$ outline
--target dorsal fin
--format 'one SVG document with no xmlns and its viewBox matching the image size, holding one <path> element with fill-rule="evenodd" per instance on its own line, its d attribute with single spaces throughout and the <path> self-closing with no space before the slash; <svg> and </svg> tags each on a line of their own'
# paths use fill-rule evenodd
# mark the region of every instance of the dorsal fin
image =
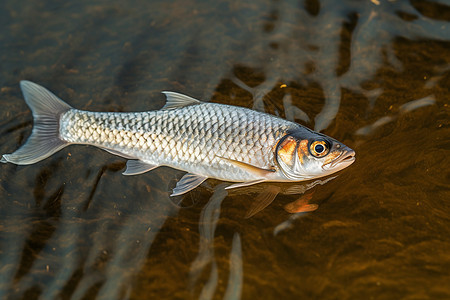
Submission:
<svg viewBox="0 0 450 300">
<path fill-rule="evenodd" d="M 191 105 L 199 104 L 203 102 L 193 98 L 179 93 L 166 91 L 161 92 L 166 95 L 166 103 L 164 107 L 161 109 L 166 109 L 164 110 L 179 108 Z"/>
</svg>

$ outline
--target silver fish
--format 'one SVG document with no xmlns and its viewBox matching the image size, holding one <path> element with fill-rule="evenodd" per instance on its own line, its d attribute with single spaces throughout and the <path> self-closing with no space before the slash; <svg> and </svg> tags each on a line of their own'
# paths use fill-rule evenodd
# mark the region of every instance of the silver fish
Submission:
<svg viewBox="0 0 450 300">
<path fill-rule="evenodd" d="M 343 144 L 323 134 L 315 132 L 298 124 L 267 114 L 241 107 L 212 103 L 206 103 L 184 95 L 172 92 L 163 92 L 167 99 L 166 105 L 159 111 L 121 113 L 113 112 L 92 112 L 75 109 L 41 86 L 29 81 L 21 81 L 20 85 L 26 102 L 33 113 L 34 123 L 32 132 L 26 143 L 13 153 L 3 155 L 1 162 L 9 162 L 19 165 L 33 164 L 42 160 L 70 144 L 86 144 L 95 146 L 114 154 L 128 159 L 124 175 L 134 175 L 144 173 L 160 166 L 168 166 L 188 172 L 177 184 L 173 191 L 172 196 L 183 194 L 195 188 L 208 178 L 214 178 L 225 181 L 238 182 L 226 188 L 234 188 L 269 181 L 285 182 L 294 181 L 302 181 L 325 176 L 346 168 L 355 161 L 355 152 Z"/>
</svg>

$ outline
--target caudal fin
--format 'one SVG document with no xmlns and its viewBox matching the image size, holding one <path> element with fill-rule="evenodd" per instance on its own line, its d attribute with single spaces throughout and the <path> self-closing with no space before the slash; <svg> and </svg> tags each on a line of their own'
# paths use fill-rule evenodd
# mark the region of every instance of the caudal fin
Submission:
<svg viewBox="0 0 450 300">
<path fill-rule="evenodd" d="M 19 165 L 26 165 L 38 162 L 48 157 L 68 145 L 65 141 L 61 140 L 59 136 L 59 122 L 61 114 L 71 109 L 71 107 L 45 88 L 29 81 L 21 81 L 20 86 L 26 102 L 32 111 L 34 123 L 31 135 L 25 144 L 12 154 L 4 154 L 0 161 L 4 163 L 10 162 Z"/>
</svg>

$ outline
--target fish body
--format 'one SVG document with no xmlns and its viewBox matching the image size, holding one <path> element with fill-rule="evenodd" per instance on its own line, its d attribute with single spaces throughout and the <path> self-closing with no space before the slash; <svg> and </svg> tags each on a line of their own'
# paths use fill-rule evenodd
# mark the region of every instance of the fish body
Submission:
<svg viewBox="0 0 450 300">
<path fill-rule="evenodd" d="M 229 162 L 231 160 L 242 162 L 263 169 L 270 169 L 274 164 L 272 152 L 274 143 L 291 128 L 296 125 L 290 122 L 261 113 L 244 108 L 212 103 L 201 103 L 176 109 L 131 113 L 111 113 L 89 112 L 72 109 L 61 115 L 60 130 L 60 136 L 66 142 L 74 144 L 87 144 L 114 151 L 122 156 L 137 159 L 149 165 L 168 166 L 188 172 L 222 180 L 239 182 L 259 179 L 258 175 Z"/>
<path fill-rule="evenodd" d="M 23 165 L 35 163 L 49 156 L 70 144 L 83 144 L 92 145 L 128 159 L 125 175 L 134 175 L 146 172 L 160 166 L 168 166 L 188 172 L 177 184 L 172 195 L 178 195 L 188 192 L 199 185 L 208 178 L 214 178 L 226 181 L 238 182 L 229 188 L 249 185 L 265 181 L 300 181 L 325 176 L 345 168 L 353 162 L 355 157 L 354 151 L 336 140 L 295 123 L 267 114 L 240 107 L 221 104 L 203 102 L 184 95 L 172 92 L 164 92 L 167 98 L 167 103 L 161 110 L 144 112 L 119 113 L 115 112 L 93 112 L 74 109 L 43 87 L 28 81 L 21 81 L 21 87 L 26 101 L 33 113 L 34 123 L 32 134 L 26 143 L 13 154 L 4 154 L 1 161 Z"/>
</svg>

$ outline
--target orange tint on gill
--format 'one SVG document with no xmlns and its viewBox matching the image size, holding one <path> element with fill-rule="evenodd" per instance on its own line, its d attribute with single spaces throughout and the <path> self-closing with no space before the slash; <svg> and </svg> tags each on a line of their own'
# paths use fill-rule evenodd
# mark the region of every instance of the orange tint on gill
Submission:
<svg viewBox="0 0 450 300">
<path fill-rule="evenodd" d="M 307 155 L 308 153 L 308 140 L 302 140 L 299 145 L 297 152 L 297 153 L 300 163 L 303 163 L 303 157 Z"/>
<path fill-rule="evenodd" d="M 294 152 L 297 145 L 297 143 L 295 139 L 291 137 L 287 137 L 282 143 L 280 146 L 281 147 L 278 151 L 278 154 L 284 163 L 289 164 L 292 160 L 292 156 Z"/>
</svg>

